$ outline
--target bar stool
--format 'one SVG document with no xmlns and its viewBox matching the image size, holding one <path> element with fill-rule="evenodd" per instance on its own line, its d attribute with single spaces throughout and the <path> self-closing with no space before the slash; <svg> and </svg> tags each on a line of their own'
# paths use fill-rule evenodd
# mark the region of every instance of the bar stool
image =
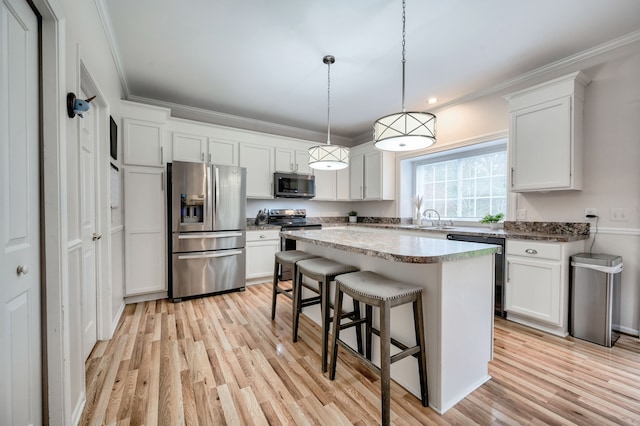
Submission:
<svg viewBox="0 0 640 426">
<path fill-rule="evenodd" d="M 314 304 L 314 298 L 302 300 L 301 296 L 303 287 L 320 294 L 321 305 L 322 353 L 322 373 L 327 372 L 329 329 L 331 322 L 330 309 L 334 308 L 334 319 L 336 310 L 330 301 L 329 292 L 329 286 L 337 275 L 358 271 L 357 267 L 347 265 L 322 257 L 318 257 L 313 259 L 303 260 L 297 263 L 298 273 L 294 287 L 294 297 L 293 341 L 297 342 L 299 318 L 302 307 Z M 360 318 L 359 304 L 354 300 L 353 312 L 342 313 L 340 308 L 340 315 L 336 318 Z M 358 352 L 363 353 L 362 344 L 362 331 L 359 327 L 356 332 Z M 303 276 L 317 282 L 318 288 L 304 282 Z"/>
<path fill-rule="evenodd" d="M 371 369 L 381 375 L 381 385 L 382 425 L 390 425 L 390 364 L 410 356 L 414 356 L 418 359 L 418 363 L 422 405 L 428 406 L 427 374 L 422 299 L 422 288 L 393 280 L 370 271 L 362 271 L 347 274 L 336 277 L 335 307 L 332 341 L 332 356 L 330 364 L 330 380 L 335 379 L 337 357 L 338 353 L 338 344 L 354 355 L 361 358 Z M 414 315 L 414 326 L 416 338 L 416 345 L 410 348 L 390 336 L 390 308 L 412 302 Z M 350 327 L 360 328 L 363 321 L 366 325 L 366 345 L 364 357 L 345 344 L 339 337 L 340 331 Z M 355 319 L 348 323 L 341 324 L 334 319 L 340 317 L 343 295 L 350 295 L 355 300 L 365 304 L 365 318 Z M 380 368 L 371 362 L 371 340 L 373 332 L 380 337 Z M 378 307 L 380 312 L 380 329 L 375 329 L 372 325 L 372 307 Z M 391 343 L 402 351 L 391 356 L 390 348 Z"/>
<path fill-rule="evenodd" d="M 288 250 L 275 253 L 274 260 L 273 286 L 272 297 L 272 312 L 271 319 L 274 320 L 275 318 L 277 298 L 278 294 L 282 294 L 293 300 L 293 295 L 297 273 L 297 262 L 303 260 L 318 257 L 314 255 L 300 250 Z M 291 267 L 293 272 L 292 275 L 292 288 L 286 288 L 279 286 L 279 281 L 278 277 L 279 265 Z"/>
</svg>

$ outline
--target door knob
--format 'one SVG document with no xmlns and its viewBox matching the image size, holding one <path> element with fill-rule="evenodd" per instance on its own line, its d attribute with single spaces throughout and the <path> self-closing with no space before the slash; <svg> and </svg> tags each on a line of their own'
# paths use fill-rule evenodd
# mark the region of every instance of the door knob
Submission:
<svg viewBox="0 0 640 426">
<path fill-rule="evenodd" d="M 16 272 L 17 272 L 17 275 L 22 275 L 20 274 L 26 275 L 28 272 L 28 267 L 25 265 L 18 265 Z"/>
<path fill-rule="evenodd" d="M 92 236 L 93 241 L 99 240 L 100 239 L 102 235 L 101 234 L 93 233 L 93 238 Z"/>
</svg>

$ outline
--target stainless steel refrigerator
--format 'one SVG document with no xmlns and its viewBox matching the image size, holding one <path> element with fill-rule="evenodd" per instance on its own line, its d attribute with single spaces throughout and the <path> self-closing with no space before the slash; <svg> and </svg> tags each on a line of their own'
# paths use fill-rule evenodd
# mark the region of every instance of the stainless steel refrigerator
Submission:
<svg viewBox="0 0 640 426">
<path fill-rule="evenodd" d="M 169 246 L 169 297 L 175 301 L 186 298 L 245 288 L 246 197 L 246 169 L 238 167 L 213 165 L 177 161 L 167 165 L 168 202 Z"/>
</svg>

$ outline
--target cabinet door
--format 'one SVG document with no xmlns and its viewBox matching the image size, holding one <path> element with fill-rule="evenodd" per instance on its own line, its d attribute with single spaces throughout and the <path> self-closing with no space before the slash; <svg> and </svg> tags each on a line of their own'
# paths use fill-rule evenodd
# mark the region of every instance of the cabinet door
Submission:
<svg viewBox="0 0 640 426">
<path fill-rule="evenodd" d="M 166 227 L 165 220 L 165 190 L 164 169 L 152 167 L 126 167 L 124 173 L 124 205 L 125 213 L 124 217 L 125 243 L 125 295 L 129 296 L 139 294 L 162 291 L 166 291 L 165 267 L 166 263 L 165 246 Z"/>
<path fill-rule="evenodd" d="M 545 261 L 509 256 L 507 262 L 506 311 L 511 312 L 560 326 L 563 322 L 560 314 L 561 310 L 560 301 L 563 300 L 561 292 L 561 264 L 557 262 Z"/>
<path fill-rule="evenodd" d="M 314 170 L 315 181 L 315 185 L 316 193 L 314 200 L 327 200 L 332 201 L 336 199 L 336 175 L 337 171 L 321 170 Z"/>
<path fill-rule="evenodd" d="M 264 199 L 273 198 L 273 180 L 274 148 L 265 146 L 246 144 L 241 144 L 239 150 L 239 156 L 240 166 L 247 168 L 247 198 L 257 198 Z"/>
<path fill-rule="evenodd" d="M 147 121 L 125 118 L 123 121 L 123 137 L 124 163 L 131 165 L 156 166 L 163 166 L 165 159 L 164 160 L 163 136 L 164 126 L 158 123 Z"/>
<path fill-rule="evenodd" d="M 274 260 L 275 253 L 279 250 L 279 240 L 266 240 L 262 241 L 247 241 L 246 250 L 246 276 L 247 280 L 264 277 L 270 280 L 273 274 Z"/>
<path fill-rule="evenodd" d="M 290 173 L 295 171 L 295 155 L 294 151 L 290 149 L 280 148 L 275 148 L 275 171 L 280 172 Z"/>
<path fill-rule="evenodd" d="M 350 200 L 362 200 L 364 196 L 363 189 L 364 191 L 364 184 L 363 180 L 364 176 L 364 155 L 356 155 L 350 158 L 349 174 L 350 178 Z"/>
<path fill-rule="evenodd" d="M 229 141 L 210 138 L 208 140 L 208 162 L 211 164 L 223 165 L 238 166 L 239 163 L 238 158 L 238 143 L 234 141 Z"/>
<path fill-rule="evenodd" d="M 205 162 L 205 154 L 207 146 L 207 138 L 203 136 L 185 134 L 173 132 L 173 161 L 201 162 Z"/>
<path fill-rule="evenodd" d="M 346 169 L 341 169 L 335 172 L 336 174 L 336 200 L 343 201 L 350 201 L 350 172 L 349 168 L 344 168 Z"/>
<path fill-rule="evenodd" d="M 312 173 L 312 170 L 309 166 L 309 157 L 308 150 L 295 150 L 295 155 L 296 173 L 303 173 L 308 174 Z"/>
<path fill-rule="evenodd" d="M 561 98 L 512 112 L 510 127 L 510 139 L 512 143 L 511 185 L 512 191 L 525 191 L 559 189 L 567 189 L 571 187 L 572 126 L 571 103 L 571 96 Z"/>
<path fill-rule="evenodd" d="M 381 153 L 378 151 L 374 152 L 368 153 L 364 155 L 364 200 L 378 200 L 382 199 L 382 180 L 381 157 Z"/>
</svg>

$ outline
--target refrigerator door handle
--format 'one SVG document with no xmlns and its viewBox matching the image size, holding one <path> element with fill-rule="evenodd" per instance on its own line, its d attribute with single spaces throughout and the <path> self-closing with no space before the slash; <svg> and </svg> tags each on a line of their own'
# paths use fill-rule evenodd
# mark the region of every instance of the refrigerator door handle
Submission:
<svg viewBox="0 0 640 426">
<path fill-rule="evenodd" d="M 180 260 L 197 259 L 212 258 L 216 258 L 232 256 L 241 255 L 243 251 L 239 250 L 233 250 L 235 251 L 214 252 L 210 252 L 199 254 L 193 254 L 179 255 L 178 258 Z"/>
<path fill-rule="evenodd" d="M 244 234 L 241 232 L 222 232 L 214 234 L 200 233 L 194 233 L 177 235 L 179 240 L 186 239 L 210 239 L 223 238 L 236 237 L 240 237 Z"/>
<path fill-rule="evenodd" d="M 215 173 L 215 179 L 214 188 L 215 194 L 214 203 L 214 210 L 217 214 L 218 210 L 219 200 L 219 183 L 220 179 L 219 174 L 219 169 L 218 167 L 214 167 Z"/>
</svg>

